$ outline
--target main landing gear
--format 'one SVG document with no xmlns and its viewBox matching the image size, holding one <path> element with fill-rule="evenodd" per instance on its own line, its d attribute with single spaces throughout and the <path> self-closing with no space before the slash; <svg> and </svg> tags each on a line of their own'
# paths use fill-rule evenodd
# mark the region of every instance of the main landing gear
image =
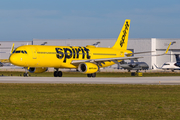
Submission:
<svg viewBox="0 0 180 120">
<path fill-rule="evenodd" d="M 54 70 L 54 77 L 62 77 L 63 73 L 62 75 L 62 71 L 58 71 L 58 70 L 57 68 L 55 72 Z"/>
<path fill-rule="evenodd" d="M 96 73 L 91 73 L 93 74 L 87 74 L 87 77 L 96 77 Z"/>
</svg>

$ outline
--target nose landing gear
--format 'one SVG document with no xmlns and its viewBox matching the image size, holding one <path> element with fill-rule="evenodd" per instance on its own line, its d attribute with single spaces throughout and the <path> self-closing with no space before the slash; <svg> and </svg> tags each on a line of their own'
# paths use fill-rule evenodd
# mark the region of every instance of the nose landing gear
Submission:
<svg viewBox="0 0 180 120">
<path fill-rule="evenodd" d="M 23 75 L 24 77 L 28 77 L 30 75 L 28 73 L 24 73 Z"/>
<path fill-rule="evenodd" d="M 28 77 L 29 76 L 27 68 L 23 68 L 25 69 L 25 73 L 23 73 L 24 78 L 25 77 Z"/>
</svg>

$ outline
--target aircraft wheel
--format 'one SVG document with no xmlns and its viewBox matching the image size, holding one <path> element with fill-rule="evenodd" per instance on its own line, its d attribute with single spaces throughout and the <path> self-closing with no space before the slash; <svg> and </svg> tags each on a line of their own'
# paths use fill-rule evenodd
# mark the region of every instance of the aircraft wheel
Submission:
<svg viewBox="0 0 180 120">
<path fill-rule="evenodd" d="M 87 74 L 87 77 L 92 77 L 92 75 L 91 74 Z"/>
<path fill-rule="evenodd" d="M 58 76 L 58 72 L 56 71 L 54 71 L 54 77 L 57 77 Z"/>
<path fill-rule="evenodd" d="M 59 77 L 62 77 L 62 73 L 63 72 L 59 71 L 57 73 Z"/>
<path fill-rule="evenodd" d="M 87 74 L 87 77 L 96 77 L 96 73 L 91 73 L 93 74 Z"/>
<path fill-rule="evenodd" d="M 23 75 L 24 77 L 28 77 L 29 76 L 28 73 L 24 73 Z"/>
<path fill-rule="evenodd" d="M 96 77 L 96 73 L 92 73 L 91 75 L 92 77 Z"/>
</svg>

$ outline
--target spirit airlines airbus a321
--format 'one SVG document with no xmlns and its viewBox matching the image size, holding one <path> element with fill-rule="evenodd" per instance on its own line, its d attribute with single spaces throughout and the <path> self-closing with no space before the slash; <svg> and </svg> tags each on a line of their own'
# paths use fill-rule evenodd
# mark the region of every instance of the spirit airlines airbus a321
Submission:
<svg viewBox="0 0 180 120">
<path fill-rule="evenodd" d="M 96 77 L 96 72 L 100 69 L 98 68 L 110 66 L 114 64 L 118 64 L 119 61 L 130 59 L 134 59 L 143 58 L 141 57 L 131 57 L 133 53 L 127 49 L 128 38 L 130 25 L 130 20 L 126 19 L 124 24 L 116 42 L 115 43 L 113 47 L 109 48 L 105 48 L 97 47 L 90 45 L 80 47 L 70 46 L 55 46 L 33 45 L 27 45 L 21 46 L 15 49 L 10 56 L 9 59 L 12 64 L 26 68 L 26 73 L 24 73 L 24 76 L 27 76 L 27 70 L 32 73 L 41 73 L 47 71 L 48 67 L 50 67 L 55 68 L 54 75 L 54 77 L 62 77 L 62 72 L 58 70 L 60 69 L 58 68 L 68 68 L 72 69 L 73 68 L 77 69 L 81 72 L 87 74 L 88 77 Z M 166 52 L 166 54 L 169 48 L 169 46 Z"/>
</svg>

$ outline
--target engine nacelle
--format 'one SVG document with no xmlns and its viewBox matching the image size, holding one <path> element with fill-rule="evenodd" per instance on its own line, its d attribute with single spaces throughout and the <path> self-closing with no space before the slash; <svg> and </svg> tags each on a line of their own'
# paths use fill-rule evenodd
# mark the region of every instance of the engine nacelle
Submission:
<svg viewBox="0 0 180 120">
<path fill-rule="evenodd" d="M 96 64 L 90 63 L 81 63 L 80 65 L 79 63 L 78 69 L 80 72 L 88 74 L 97 72 L 98 70 L 98 66 Z"/>
<path fill-rule="evenodd" d="M 32 73 L 40 73 L 44 72 L 48 70 L 49 69 L 44 67 L 38 68 L 37 68 L 32 67 L 28 68 L 28 71 Z"/>
</svg>

